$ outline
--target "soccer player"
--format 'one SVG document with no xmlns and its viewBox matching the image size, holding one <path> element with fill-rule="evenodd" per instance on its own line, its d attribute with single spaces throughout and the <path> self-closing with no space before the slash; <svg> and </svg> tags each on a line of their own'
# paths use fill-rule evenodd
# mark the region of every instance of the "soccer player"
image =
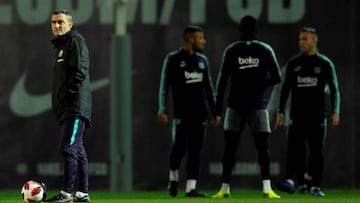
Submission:
<svg viewBox="0 0 360 203">
<path fill-rule="evenodd" d="M 225 150 L 223 156 L 223 164 L 222 185 L 220 190 L 213 198 L 230 198 L 230 186 L 231 174 L 235 161 L 235 154 L 244 126 L 248 123 L 254 138 L 257 151 L 258 151 L 258 159 L 261 169 L 261 174 L 264 198 L 281 198 L 272 190 L 269 170 L 270 160 L 268 150 L 268 138 L 270 134 L 269 116 L 266 107 L 266 98 L 265 93 L 267 88 L 279 83 L 281 81 L 280 74 L 280 69 L 273 49 L 267 44 L 256 39 L 257 27 L 257 23 L 255 18 L 251 16 L 246 16 L 241 19 L 240 26 L 240 40 L 232 43 L 225 48 L 222 61 L 221 70 L 218 76 L 217 85 L 217 91 L 215 115 L 215 124 L 220 125 L 224 96 L 229 78 L 231 78 L 230 90 L 229 97 L 224 120 Z"/>
<path fill-rule="evenodd" d="M 60 149 L 64 159 L 64 181 L 61 190 L 59 194 L 47 200 L 49 202 L 89 202 L 90 200 L 88 193 L 88 160 L 86 151 L 83 145 L 83 136 L 85 127 L 89 127 L 91 119 L 92 103 L 89 74 L 89 55 L 87 46 L 83 37 L 79 32 L 75 30 L 73 21 L 69 11 L 54 11 L 51 17 L 51 24 L 52 32 L 55 37 L 52 41 L 54 45 L 56 53 L 56 59 L 54 63 L 54 67 L 52 99 L 52 105 L 56 118 L 57 123 L 61 126 L 60 143 Z M 79 189 L 73 197 L 72 192 L 76 183 Z"/>
<path fill-rule="evenodd" d="M 159 108 L 157 118 L 158 121 L 165 124 L 168 120 L 167 98 L 169 89 L 171 88 L 173 103 L 173 121 L 172 129 L 174 142 L 170 156 L 169 187 L 169 194 L 174 197 L 177 196 L 177 191 L 179 176 L 178 170 L 183 157 L 187 151 L 187 168 L 186 197 L 204 197 L 205 195 L 196 190 L 201 150 L 208 119 L 211 115 L 214 108 L 214 100 L 213 87 L 209 69 L 208 59 L 202 53 L 206 43 L 202 29 L 194 26 L 185 27 L 183 34 L 183 47 L 176 51 L 169 53 L 164 60 L 161 76 L 159 92 Z"/>
<path fill-rule="evenodd" d="M 300 188 L 306 187 L 304 178 L 305 170 L 307 168 L 312 177 L 311 182 L 311 195 L 322 197 L 326 195 L 320 190 L 324 164 L 323 150 L 325 139 L 327 124 L 326 91 L 328 87 L 330 91 L 330 98 L 332 106 L 332 110 L 330 118 L 330 124 L 334 127 L 339 125 L 340 102 L 340 96 L 336 72 L 333 62 L 326 56 L 318 52 L 317 46 L 318 36 L 314 28 L 304 27 L 299 32 L 298 44 L 301 53 L 291 58 L 286 65 L 286 73 L 284 83 L 281 90 L 279 112 L 277 113 L 275 127 L 283 126 L 285 106 L 291 91 L 290 117 L 291 123 L 289 127 L 288 138 L 287 168 L 286 173 L 286 181 L 282 183 L 283 189 L 285 191 L 294 186 L 294 180 L 296 176 Z M 310 151 L 309 163 L 305 168 L 306 158 L 305 149 L 308 142 Z"/>
</svg>

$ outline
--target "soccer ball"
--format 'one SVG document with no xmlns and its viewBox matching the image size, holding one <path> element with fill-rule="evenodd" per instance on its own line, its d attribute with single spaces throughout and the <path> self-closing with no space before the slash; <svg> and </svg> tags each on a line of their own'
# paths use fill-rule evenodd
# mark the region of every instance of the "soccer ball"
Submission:
<svg viewBox="0 0 360 203">
<path fill-rule="evenodd" d="M 22 197 L 25 202 L 36 202 L 45 201 L 46 197 L 46 188 L 45 184 L 39 181 L 31 180 L 30 180 L 26 182 L 25 183 L 22 187 L 21 193 Z"/>
</svg>

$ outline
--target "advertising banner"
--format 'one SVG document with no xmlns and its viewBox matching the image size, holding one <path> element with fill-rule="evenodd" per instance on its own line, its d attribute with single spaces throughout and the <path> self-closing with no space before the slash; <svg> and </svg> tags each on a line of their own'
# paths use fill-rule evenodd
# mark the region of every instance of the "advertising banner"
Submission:
<svg viewBox="0 0 360 203">
<path fill-rule="evenodd" d="M 206 41 L 205 53 L 209 60 L 213 81 L 216 81 L 223 51 L 228 44 L 239 39 L 238 24 L 241 18 L 246 15 L 253 15 L 259 21 L 259 31 L 258 38 L 272 46 L 280 64 L 284 66 L 289 58 L 298 53 L 298 30 L 303 26 L 315 27 L 319 36 L 319 51 L 331 58 L 335 65 L 341 92 L 341 120 L 339 128 L 329 128 L 325 145 L 325 165 L 323 183 L 328 188 L 352 188 L 360 186 L 360 178 L 355 173 L 360 169 L 357 124 L 360 118 L 358 104 L 360 100 L 360 92 L 356 91 L 359 59 L 358 54 L 359 17 L 355 14 L 358 6 L 355 0 L 345 1 L 273 0 L 127 0 L 127 33 L 132 38 L 132 65 L 131 69 L 132 91 L 132 123 L 132 127 L 133 187 L 137 190 L 147 190 L 166 189 L 168 178 L 168 160 L 172 142 L 170 125 L 161 125 L 156 120 L 159 84 L 162 64 L 167 53 L 179 49 L 182 45 L 182 30 L 189 25 L 197 25 L 203 27 Z M 55 189 L 60 187 L 62 180 L 62 159 L 59 148 L 59 138 L 60 132 L 51 109 L 52 68 L 55 58 L 53 46 L 50 42 L 53 37 L 51 33 L 50 21 L 52 10 L 63 9 L 72 11 L 75 27 L 85 37 L 90 53 L 90 70 L 93 95 L 93 125 L 85 132 L 84 141 L 88 152 L 90 183 L 91 189 L 108 189 L 110 180 L 110 151 L 109 147 L 110 121 L 110 97 L 109 82 L 111 37 L 114 33 L 115 24 L 115 7 L 112 0 L 0 0 L 0 160 L 0 189 L 19 188 L 26 180 L 35 178 L 43 180 L 49 187 Z M 202 153 L 199 183 L 199 188 L 218 189 L 221 183 L 222 159 L 224 140 L 222 129 L 209 126 Z M 260 172 L 253 138 L 246 127 L 242 136 L 237 153 L 237 161 L 233 173 L 232 186 L 242 188 L 259 188 Z M 269 140 L 271 159 L 271 173 L 274 183 L 284 178 L 285 174 L 284 168 L 286 155 L 286 129 L 273 131 Z M 187 157 L 184 157 L 180 175 L 181 185 L 186 178 L 185 166 Z"/>
</svg>

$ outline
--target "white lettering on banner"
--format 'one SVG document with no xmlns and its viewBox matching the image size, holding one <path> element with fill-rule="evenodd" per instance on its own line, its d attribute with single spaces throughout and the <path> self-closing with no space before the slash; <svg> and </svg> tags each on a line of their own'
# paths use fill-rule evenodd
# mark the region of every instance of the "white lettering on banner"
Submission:
<svg viewBox="0 0 360 203">
<path fill-rule="evenodd" d="M 135 22 L 136 12 L 137 14 L 136 10 L 137 8 L 141 8 L 142 18 L 142 20 L 141 18 L 143 24 L 154 24 L 156 23 L 157 11 L 157 0 L 131 0 L 133 1 L 128 1 L 127 14 L 127 21 L 130 22 Z M 142 3 L 141 7 L 138 6 L 138 2 L 141 1 L 142 1 Z M 167 2 L 166 0 L 165 3 Z"/>
<path fill-rule="evenodd" d="M 28 172 L 28 167 L 26 163 L 20 162 L 21 163 L 17 163 L 16 168 L 16 172 L 20 175 L 26 175 Z"/>
<path fill-rule="evenodd" d="M 10 24 L 11 24 L 12 19 L 12 15 L 11 10 L 12 12 L 12 7 L 9 5 L 1 5 L 0 3 L 0 25 L 3 24 L 7 25 Z"/>
<path fill-rule="evenodd" d="M 202 24 L 206 22 L 206 9 L 203 8 L 206 8 L 206 0 L 190 0 L 190 20 L 191 24 Z"/>
<path fill-rule="evenodd" d="M 268 17 L 269 23 L 294 23 L 300 21 L 304 17 L 305 13 L 305 0 L 290 0 L 288 9 L 284 7 L 284 0 L 270 0 L 268 3 Z M 256 0 L 246 1 L 247 5 L 245 7 L 245 0 L 227 0 L 227 5 L 228 13 L 231 19 L 236 22 L 239 22 L 242 17 L 246 15 L 252 15 L 257 18 L 262 14 L 263 10 L 263 0 Z"/>
<path fill-rule="evenodd" d="M 250 14 L 255 17 L 258 18 L 260 15 L 262 11 L 263 1 L 261 0 L 256 0 L 246 1 L 247 3 L 246 7 L 244 4 L 245 4 L 244 0 L 228 0 L 225 2 L 227 2 L 226 6 L 227 6 L 228 13 L 231 19 L 236 22 L 240 22 L 240 20 L 243 16 L 250 15 Z"/>
<path fill-rule="evenodd" d="M 17 13 L 22 21 L 23 21 L 27 24 L 40 24 L 44 22 L 49 21 L 49 14 L 43 11 L 49 11 L 51 8 L 51 2 L 46 0 L 34 0 L 36 1 L 30 0 L 17 0 L 16 3 Z"/>
<path fill-rule="evenodd" d="M 61 162 L 48 162 L 46 163 L 38 163 L 37 166 L 37 174 L 43 176 L 59 176 L 63 175 L 63 169 L 62 164 L 59 163 Z"/>
<path fill-rule="evenodd" d="M 22 21 L 30 25 L 36 25 L 46 23 L 49 21 L 49 17 L 53 9 L 52 8 L 53 5 L 51 1 L 45 0 L 16 0 L 17 13 Z M 60 1 L 56 1 L 54 6 L 57 8 L 66 8 L 71 11 L 76 19 L 76 24 L 82 24 L 88 22 L 93 12 L 93 1 L 85 0 L 77 0 L 77 6 L 78 7 L 74 8 L 71 0 L 62 0 Z M 1 18 L 1 13 L 0 16 Z"/>
<path fill-rule="evenodd" d="M 63 164 L 59 162 L 47 162 L 45 163 L 38 163 L 37 166 L 37 175 L 42 176 L 62 176 L 63 174 Z M 91 176 L 107 176 L 108 174 L 108 164 L 104 162 L 90 162 L 88 168 L 88 174 Z"/>
<path fill-rule="evenodd" d="M 54 8 L 64 8 L 72 11 L 76 24 L 86 24 L 94 14 L 97 14 L 100 24 L 114 24 L 114 11 L 113 0 L 45 0 L 15 0 L 4 3 L 0 3 L 0 25 L 10 25 L 17 16 L 24 24 L 33 25 L 48 23 L 50 15 Z M 241 17 L 250 14 L 257 18 L 264 12 L 268 14 L 268 23 L 295 23 L 301 21 L 305 14 L 305 0 L 289 0 L 288 6 L 284 6 L 284 0 L 270 0 L 266 3 L 262 0 L 253 0 L 249 1 L 241 0 L 226 0 L 226 11 L 231 20 L 238 23 Z M 184 15 L 175 9 L 175 4 L 176 0 L 132 0 L 127 2 L 127 24 L 134 24 L 138 13 L 141 15 L 141 24 L 151 24 L 168 25 L 171 23 L 171 17 L 174 15 Z M 207 7 L 207 0 L 189 0 L 189 24 L 205 24 L 207 21 L 206 17 Z M 212 12 L 219 12 L 217 11 L 209 11 Z"/>
<path fill-rule="evenodd" d="M 260 175 L 261 171 L 261 170 L 258 163 L 256 162 L 239 162 L 234 165 L 234 166 L 232 174 L 234 175 L 251 176 L 256 176 Z M 210 175 L 222 175 L 222 163 L 220 162 L 213 162 L 209 164 L 209 171 Z M 278 162 L 274 162 L 270 163 L 270 174 L 276 176 L 276 175 L 280 175 L 280 163 Z"/>
<path fill-rule="evenodd" d="M 284 23 L 285 18 L 286 19 L 286 23 L 295 23 L 299 21 L 304 17 L 305 13 L 305 0 L 290 0 L 290 5 L 288 8 L 284 8 L 283 4 L 285 0 L 271 0 L 271 4 L 269 1 L 269 6 L 268 10 L 269 16 L 269 23 Z"/>
<path fill-rule="evenodd" d="M 174 9 L 175 0 L 165 0 L 163 6 L 162 11 L 160 15 L 160 24 L 163 25 L 168 25 L 170 21 L 171 15 L 174 12 L 172 12 Z M 131 21 L 130 23 L 132 24 Z"/>
</svg>

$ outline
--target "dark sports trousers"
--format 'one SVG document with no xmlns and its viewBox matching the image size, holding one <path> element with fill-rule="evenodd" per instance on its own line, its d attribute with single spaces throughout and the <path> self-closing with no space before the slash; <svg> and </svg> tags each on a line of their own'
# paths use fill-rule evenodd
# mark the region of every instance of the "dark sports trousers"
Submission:
<svg viewBox="0 0 360 203">
<path fill-rule="evenodd" d="M 172 128 L 173 132 L 173 137 L 174 141 L 172 149 L 170 156 L 170 170 L 178 170 L 182 161 L 182 159 L 187 151 L 187 164 L 186 168 L 187 172 L 187 179 L 198 179 L 200 157 L 200 153 L 202 146 L 206 128 L 207 122 L 205 121 L 193 121 L 181 119 L 174 119 Z"/>
<path fill-rule="evenodd" d="M 300 185 L 305 183 L 304 178 L 304 174 L 307 168 L 310 173 L 312 177 L 311 185 L 320 187 L 321 184 L 324 165 L 324 161 L 323 150 L 325 140 L 326 130 L 326 121 L 320 122 L 296 122 L 294 121 L 292 125 L 289 126 L 288 141 L 287 167 L 286 178 L 289 179 L 293 179 L 296 177 Z M 308 166 L 306 166 L 307 159 L 306 154 L 307 142 L 309 147 L 310 153 L 309 157 Z"/>
<path fill-rule="evenodd" d="M 235 162 L 235 156 L 238 144 L 241 136 L 241 132 L 233 131 L 225 131 L 225 149 L 223 157 L 223 174 L 222 178 L 224 183 L 230 183 L 232 170 L 234 166 Z M 261 170 L 261 179 L 263 180 L 270 179 L 270 175 L 269 171 L 270 169 L 270 161 L 268 149 L 268 139 L 269 133 L 265 132 L 261 133 L 253 133 L 255 143 L 258 154 L 258 160 Z"/>
<path fill-rule="evenodd" d="M 85 122 L 78 118 L 69 118 L 71 119 L 65 120 L 61 128 L 60 148 L 64 159 L 64 177 L 63 186 L 62 190 L 66 192 L 71 193 L 74 188 L 76 181 L 78 184 L 78 191 L 86 193 L 88 192 L 88 160 L 86 151 L 83 145 L 83 137 L 85 126 Z"/>
</svg>

